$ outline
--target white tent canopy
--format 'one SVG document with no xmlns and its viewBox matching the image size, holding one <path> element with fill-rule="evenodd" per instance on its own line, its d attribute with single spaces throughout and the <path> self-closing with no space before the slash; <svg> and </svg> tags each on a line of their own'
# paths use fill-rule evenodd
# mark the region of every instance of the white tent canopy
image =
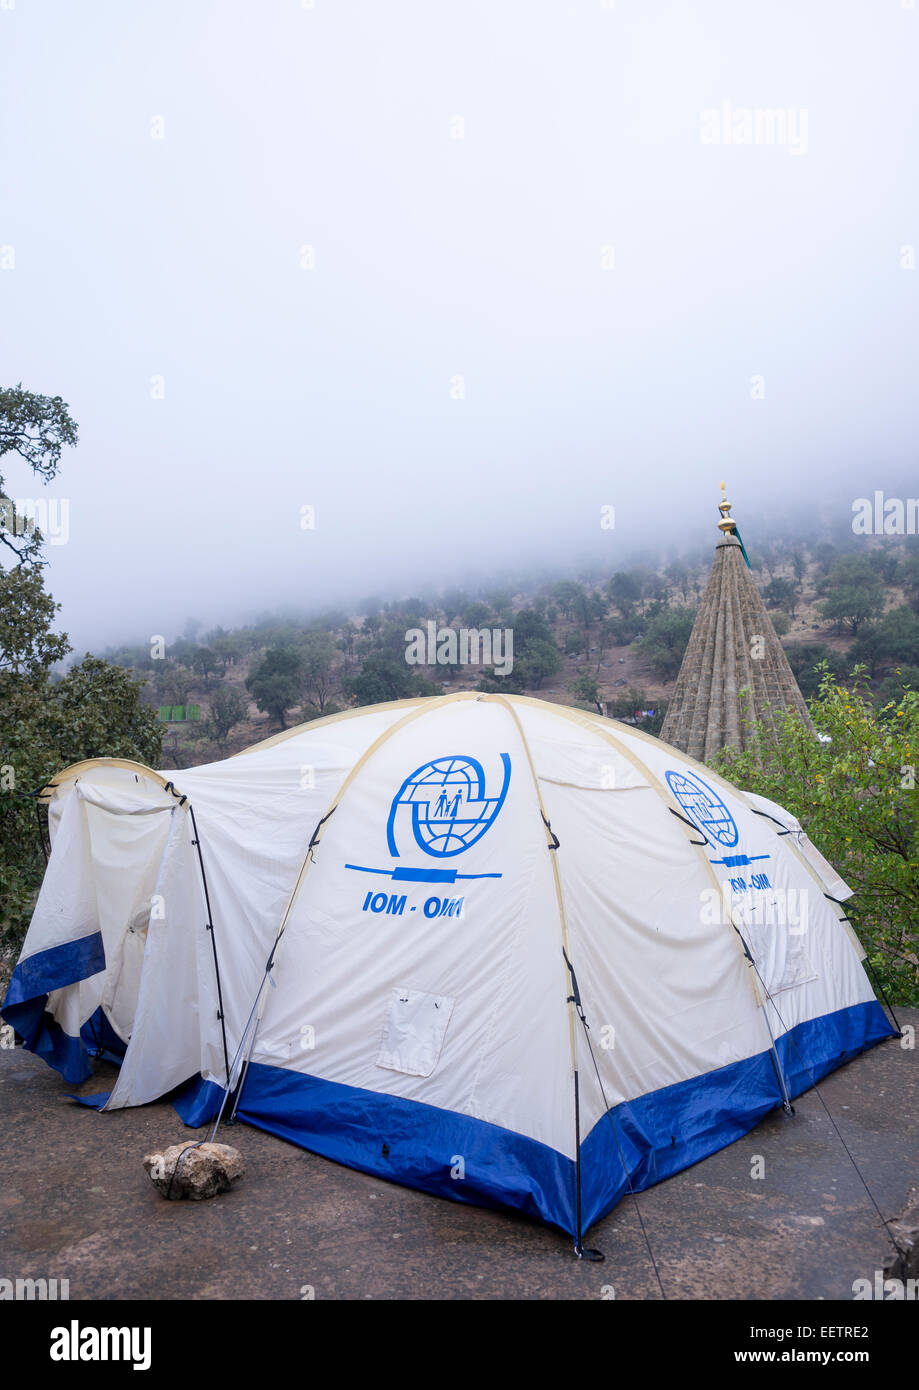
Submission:
<svg viewBox="0 0 919 1390">
<path fill-rule="evenodd" d="M 242 1080 L 237 1117 L 352 1166 L 455 1199 L 522 1209 L 580 1237 L 628 1189 L 638 1190 L 721 1148 L 839 1064 L 893 1032 L 863 972 L 861 949 L 839 905 L 850 892 L 787 812 L 762 798 L 744 794 L 674 749 L 615 722 L 524 697 L 465 693 L 356 710 L 300 727 L 217 764 L 165 773 L 106 759 L 64 770 L 47 791 L 53 854 L 3 1013 L 27 1042 L 74 1082 L 90 1076 L 92 1052 L 124 1053 L 116 1084 L 99 1108 L 141 1105 L 173 1091 L 182 1117 L 198 1125 L 215 1114 L 229 1080 Z"/>
</svg>

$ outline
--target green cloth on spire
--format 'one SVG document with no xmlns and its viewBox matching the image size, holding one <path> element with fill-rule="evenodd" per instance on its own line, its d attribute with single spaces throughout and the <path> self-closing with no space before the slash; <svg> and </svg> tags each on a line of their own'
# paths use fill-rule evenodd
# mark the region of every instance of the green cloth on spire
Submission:
<svg viewBox="0 0 919 1390">
<path fill-rule="evenodd" d="M 748 569 L 752 571 L 752 567 L 745 549 L 743 541 L 735 522 L 734 532 L 740 545 L 741 550 Z"/>
</svg>

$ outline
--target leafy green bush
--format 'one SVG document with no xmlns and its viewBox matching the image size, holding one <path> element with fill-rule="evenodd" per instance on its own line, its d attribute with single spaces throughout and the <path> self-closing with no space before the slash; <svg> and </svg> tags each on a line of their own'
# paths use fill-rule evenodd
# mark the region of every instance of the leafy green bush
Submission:
<svg viewBox="0 0 919 1390">
<path fill-rule="evenodd" d="M 739 786 L 771 798 L 796 815 L 811 838 L 856 893 L 845 908 L 892 1000 L 919 1005 L 919 694 L 915 689 L 902 690 L 900 698 L 877 710 L 860 667 L 844 686 L 824 667 L 817 695 L 809 705 L 815 727 L 831 741 L 818 743 L 794 714 L 788 713 L 762 732 L 760 756 L 725 748 L 714 763 L 720 772 Z"/>
<path fill-rule="evenodd" d="M 842 660 L 827 644 L 819 642 L 794 642 L 785 647 L 785 653 L 794 676 L 804 698 L 808 699 L 817 693 L 821 679 L 821 670 L 823 666 L 839 679 L 843 679 L 844 669 Z"/>
</svg>

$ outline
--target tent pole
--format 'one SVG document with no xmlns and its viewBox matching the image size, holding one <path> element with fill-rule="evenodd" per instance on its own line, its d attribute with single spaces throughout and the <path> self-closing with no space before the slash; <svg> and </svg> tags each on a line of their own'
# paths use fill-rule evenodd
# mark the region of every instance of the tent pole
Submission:
<svg viewBox="0 0 919 1390">
<path fill-rule="evenodd" d="M 793 1116 L 796 1112 L 791 1102 L 787 1085 L 778 1055 L 776 1041 L 768 1015 L 766 1001 L 774 1008 L 777 1016 L 782 1024 L 781 1016 L 757 966 L 750 947 L 734 921 L 732 911 L 730 920 L 740 940 L 746 957 L 762 987 L 765 997 L 760 1006 L 770 1039 L 770 1043 L 772 1058 L 782 1096 L 782 1105 L 786 1114 Z"/>
<path fill-rule="evenodd" d="M 260 1007 L 265 981 L 271 960 L 261 982 L 242 1036 L 236 1050 L 226 1085 L 223 1089 L 223 1094 L 220 1106 L 209 1135 L 209 1141 L 213 1143 L 233 1085 L 232 1079 L 245 1049 L 247 1059 L 250 1054 L 252 1048 L 247 1049 L 247 1042 L 254 1023 L 256 1030 L 258 1025 L 257 1013 Z M 239 1093 L 239 1088 L 237 1088 L 237 1098 Z"/>
<path fill-rule="evenodd" d="M 601 1260 L 605 1258 L 601 1252 L 594 1250 L 584 1250 L 582 1243 L 580 1126 L 576 1009 L 580 1012 L 578 990 L 568 954 L 569 940 L 563 890 L 556 852 L 560 847 L 560 841 L 552 829 L 542 795 L 531 750 L 523 727 L 515 709 L 504 695 L 482 694 L 477 699 L 502 705 L 513 720 L 526 757 L 550 855 L 561 937 L 562 953 L 572 984 L 572 991 L 566 998 L 569 1028 L 569 1040 L 574 1087 L 576 1153 L 575 1158 L 575 1182 L 576 1224 L 574 1251 L 578 1259 Z"/>
<path fill-rule="evenodd" d="M 255 1020 L 255 1025 L 252 1031 L 250 1043 L 246 1053 L 240 1080 L 236 1090 L 232 1107 L 227 1123 L 231 1124 L 235 1123 L 236 1112 L 241 1098 L 250 1063 L 256 1037 L 261 1019 L 261 1013 Z"/>
<path fill-rule="evenodd" d="M 192 844 L 196 849 L 201 875 L 207 915 L 206 931 L 210 933 L 215 970 L 218 1005 L 218 1016 L 221 1026 L 222 1042 L 227 1080 L 228 1085 L 230 1078 L 230 1069 L 220 973 L 216 943 L 216 936 L 201 846 L 193 805 L 189 801 L 189 810 L 193 834 Z"/>
<path fill-rule="evenodd" d="M 643 1220 L 637 1194 L 633 1186 L 627 1163 L 620 1142 L 612 1110 L 609 1103 L 589 1035 L 589 1026 L 582 1008 L 574 972 L 566 955 L 566 960 L 571 978 L 574 992 L 574 1000 L 583 1029 L 588 1051 L 594 1070 L 604 1107 L 604 1115 L 609 1121 L 624 1173 L 628 1190 L 634 1201 L 636 1214 L 649 1257 L 662 1298 L 667 1301 L 659 1270 Z M 595 1250 L 577 1251 L 580 1258 L 591 1260 L 605 1259 L 601 1252 Z"/>
<path fill-rule="evenodd" d="M 580 1259 L 583 1255 L 582 1232 L 581 1166 L 580 1118 L 579 1113 L 579 1078 L 577 1068 L 574 1072 L 575 1122 L 576 1166 L 576 1220 L 575 1251 Z"/>
<path fill-rule="evenodd" d="M 582 1259 L 588 1262 L 604 1262 L 605 1255 L 597 1249 L 584 1249 L 583 1244 L 582 1215 L 581 1157 L 580 1117 L 579 1102 L 579 1072 L 574 1070 L 576 1160 L 575 1171 L 576 1193 L 576 1216 L 575 1253 L 578 1259 Z"/>
</svg>

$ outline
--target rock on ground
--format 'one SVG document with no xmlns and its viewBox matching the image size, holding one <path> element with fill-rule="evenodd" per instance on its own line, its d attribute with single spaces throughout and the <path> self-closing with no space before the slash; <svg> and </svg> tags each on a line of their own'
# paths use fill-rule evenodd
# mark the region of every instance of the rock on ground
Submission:
<svg viewBox="0 0 919 1390">
<path fill-rule="evenodd" d="M 890 1230 L 899 1248 L 899 1254 L 893 1258 L 885 1269 L 885 1277 L 890 1278 L 898 1278 L 904 1281 L 910 1279 L 919 1280 L 919 1201 L 914 1201 L 903 1213 L 890 1223 Z"/>
<path fill-rule="evenodd" d="M 204 1200 L 230 1188 L 232 1182 L 243 1176 L 245 1169 L 240 1153 L 232 1146 L 216 1143 L 188 1141 L 147 1155 L 143 1161 L 147 1173 L 162 1196 L 172 1199 Z"/>
</svg>

